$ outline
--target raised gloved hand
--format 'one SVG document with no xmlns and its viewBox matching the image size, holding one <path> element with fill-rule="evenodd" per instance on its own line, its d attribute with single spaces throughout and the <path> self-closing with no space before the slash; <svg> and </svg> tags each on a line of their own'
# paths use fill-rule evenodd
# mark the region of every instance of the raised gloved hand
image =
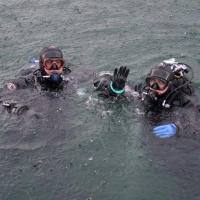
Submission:
<svg viewBox="0 0 200 200">
<path fill-rule="evenodd" d="M 161 138 L 165 138 L 170 137 L 176 134 L 177 130 L 177 128 L 175 124 L 171 123 L 172 124 L 163 125 L 156 127 L 153 129 L 153 133 L 157 136 Z"/>
<path fill-rule="evenodd" d="M 124 90 L 125 84 L 130 70 L 126 67 L 125 66 L 121 66 L 118 71 L 118 68 L 115 68 L 113 77 L 113 81 L 110 83 L 110 87 L 112 91 L 118 94 L 122 93 Z"/>
<path fill-rule="evenodd" d="M 28 106 L 19 104 L 13 101 L 4 101 L 2 105 L 7 108 L 8 112 L 20 115 L 24 112 L 28 110 L 29 110 Z"/>
</svg>

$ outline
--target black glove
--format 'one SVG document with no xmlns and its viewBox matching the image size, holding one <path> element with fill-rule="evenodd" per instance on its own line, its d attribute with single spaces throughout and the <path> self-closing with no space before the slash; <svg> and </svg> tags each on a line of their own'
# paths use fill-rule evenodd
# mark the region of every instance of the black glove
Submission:
<svg viewBox="0 0 200 200">
<path fill-rule="evenodd" d="M 7 108 L 7 109 L 9 113 L 13 113 L 19 115 L 20 115 L 25 111 L 29 110 L 28 106 L 19 104 L 15 102 L 11 101 L 4 101 L 2 105 Z"/>
<path fill-rule="evenodd" d="M 118 71 L 118 68 L 115 68 L 114 73 L 112 85 L 111 90 L 112 88 L 117 91 L 124 89 L 127 78 L 130 70 L 126 67 L 125 66 L 121 66 Z M 114 90 L 113 92 L 115 92 Z"/>
</svg>

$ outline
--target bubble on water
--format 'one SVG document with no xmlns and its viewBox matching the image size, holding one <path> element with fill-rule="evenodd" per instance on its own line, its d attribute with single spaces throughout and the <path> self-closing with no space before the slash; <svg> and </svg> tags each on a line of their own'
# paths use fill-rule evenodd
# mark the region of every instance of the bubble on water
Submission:
<svg viewBox="0 0 200 200">
<path fill-rule="evenodd" d="M 93 156 L 92 156 L 87 159 L 91 161 L 93 160 Z"/>
<path fill-rule="evenodd" d="M 77 90 L 77 94 L 80 96 L 82 96 L 86 94 L 84 88 L 81 88 Z"/>
<path fill-rule="evenodd" d="M 57 110 L 58 112 L 62 111 L 62 108 L 58 108 Z"/>
</svg>

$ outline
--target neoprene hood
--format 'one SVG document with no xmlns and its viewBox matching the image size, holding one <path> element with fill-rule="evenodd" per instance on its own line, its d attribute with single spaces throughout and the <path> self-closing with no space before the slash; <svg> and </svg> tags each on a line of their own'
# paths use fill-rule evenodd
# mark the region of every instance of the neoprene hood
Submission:
<svg viewBox="0 0 200 200">
<path fill-rule="evenodd" d="M 146 83 L 148 84 L 150 79 L 153 78 L 157 78 L 167 82 L 168 83 L 175 79 L 174 74 L 171 68 L 171 65 L 164 63 L 159 63 L 155 68 L 151 69 L 148 75 L 147 74 Z"/>
<path fill-rule="evenodd" d="M 40 52 L 39 64 L 41 72 L 42 75 L 46 75 L 46 73 L 44 69 L 43 62 L 45 59 L 50 58 L 62 58 L 63 60 L 63 55 L 61 50 L 57 47 L 53 46 L 49 46 L 42 48 Z"/>
</svg>

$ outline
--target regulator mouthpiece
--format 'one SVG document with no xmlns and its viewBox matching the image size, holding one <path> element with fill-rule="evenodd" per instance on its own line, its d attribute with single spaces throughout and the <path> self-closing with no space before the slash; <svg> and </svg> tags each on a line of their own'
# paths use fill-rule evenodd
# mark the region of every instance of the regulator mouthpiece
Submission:
<svg viewBox="0 0 200 200">
<path fill-rule="evenodd" d="M 50 80 L 52 83 L 59 84 L 62 82 L 62 78 L 58 73 L 54 73 L 50 76 Z"/>
<path fill-rule="evenodd" d="M 158 99 L 156 93 L 154 91 L 148 90 L 150 91 L 144 92 L 146 91 L 142 92 L 142 101 L 146 100 L 150 103 L 156 102 Z"/>
</svg>

